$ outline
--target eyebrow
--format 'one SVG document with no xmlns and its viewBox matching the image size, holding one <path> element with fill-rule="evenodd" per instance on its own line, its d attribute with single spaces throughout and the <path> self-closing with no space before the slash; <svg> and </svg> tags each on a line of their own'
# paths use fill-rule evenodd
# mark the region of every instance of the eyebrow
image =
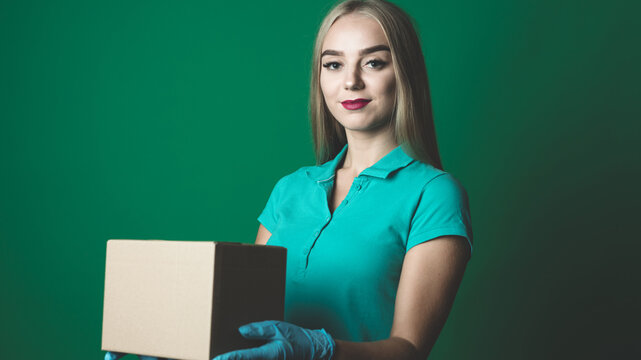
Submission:
<svg viewBox="0 0 641 360">
<path fill-rule="evenodd" d="M 363 49 L 359 51 L 359 55 L 363 55 L 368 54 L 379 51 L 386 51 L 391 52 L 388 46 L 386 45 L 376 45 L 371 47 Z M 322 52 L 321 57 L 325 56 L 326 55 L 330 55 L 341 56 L 345 54 L 341 51 L 338 51 L 329 49 Z"/>
</svg>

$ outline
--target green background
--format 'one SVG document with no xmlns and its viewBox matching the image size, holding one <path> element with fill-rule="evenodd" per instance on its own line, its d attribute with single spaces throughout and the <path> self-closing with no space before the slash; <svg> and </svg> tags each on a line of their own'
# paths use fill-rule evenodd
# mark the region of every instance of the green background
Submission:
<svg viewBox="0 0 641 360">
<path fill-rule="evenodd" d="M 331 2 L 290 0 L 277 2 L 87 1 L 1 1 L 0 19 L 0 347 L 2 359 L 100 359 L 105 243 L 110 238 L 151 238 L 253 242 L 258 224 L 256 220 L 278 178 L 314 161 L 307 112 L 309 65 L 314 34 Z M 639 222 L 640 65 L 638 5 L 621 1 L 404 1 L 396 2 L 415 18 L 423 43 L 430 80 L 437 133 L 444 166 L 462 182 L 470 196 L 476 249 L 449 319 L 430 359 L 633 358 L 640 355 Z"/>
</svg>

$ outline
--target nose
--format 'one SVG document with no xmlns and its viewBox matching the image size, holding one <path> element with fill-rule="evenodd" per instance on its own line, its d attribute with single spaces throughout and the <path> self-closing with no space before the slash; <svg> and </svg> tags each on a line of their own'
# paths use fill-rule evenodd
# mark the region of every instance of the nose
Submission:
<svg viewBox="0 0 641 360">
<path fill-rule="evenodd" d="M 345 90 L 359 90 L 363 88 L 364 84 L 361 77 L 360 69 L 357 65 L 346 71 L 345 72 L 344 86 Z"/>
</svg>

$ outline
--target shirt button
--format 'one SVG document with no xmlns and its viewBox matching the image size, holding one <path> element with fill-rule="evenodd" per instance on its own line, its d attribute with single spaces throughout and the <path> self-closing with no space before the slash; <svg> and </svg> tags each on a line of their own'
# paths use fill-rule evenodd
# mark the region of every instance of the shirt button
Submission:
<svg viewBox="0 0 641 360">
<path fill-rule="evenodd" d="M 326 222 L 330 220 L 330 219 L 329 215 L 325 220 L 326 220 Z"/>
<path fill-rule="evenodd" d="M 317 230 L 314 234 L 314 236 L 318 236 L 319 234 L 319 233 Z"/>
<path fill-rule="evenodd" d="M 357 185 L 356 190 L 360 190 L 361 189 L 361 185 L 359 185 L 361 184 Z"/>
<path fill-rule="evenodd" d="M 346 200 L 344 202 L 346 206 L 349 202 L 349 200 Z"/>
</svg>

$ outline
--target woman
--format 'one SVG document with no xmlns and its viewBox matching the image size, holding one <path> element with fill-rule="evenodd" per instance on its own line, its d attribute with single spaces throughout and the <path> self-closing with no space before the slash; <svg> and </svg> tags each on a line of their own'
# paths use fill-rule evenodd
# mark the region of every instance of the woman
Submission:
<svg viewBox="0 0 641 360">
<path fill-rule="evenodd" d="M 317 163 L 322 165 L 304 167 L 278 181 L 259 219 L 260 223 L 256 243 L 288 247 L 285 322 L 265 321 L 242 326 L 239 330 L 244 337 L 269 340 L 264 346 L 224 354 L 214 359 L 426 359 L 449 313 L 471 252 L 472 233 L 466 192 L 456 179 L 442 170 L 434 131 L 426 70 L 418 39 L 409 17 L 399 8 L 382 0 L 356 1 L 351 0 L 339 4 L 331 10 L 322 23 L 317 37 L 313 56 L 310 107 Z"/>
<path fill-rule="evenodd" d="M 300 358 L 334 359 L 423 359 L 427 357 L 447 317 L 470 254 L 472 237 L 466 192 L 452 176 L 442 171 L 434 133 L 426 71 L 417 36 L 407 15 L 394 5 L 381 1 L 346 1 L 337 6 L 325 17 L 318 34 L 313 56 L 310 106 L 318 166 L 302 168 L 278 181 L 259 219 L 260 223 L 256 243 L 288 247 L 286 310 L 285 320 L 304 328 L 324 328 L 328 332 L 299 329 L 293 325 L 268 322 L 242 328 L 245 336 L 269 339 L 272 334 L 281 340 L 266 344 L 267 350 L 260 348 L 232 353 L 220 359 L 270 358 L 266 351 L 279 349 L 295 357 L 297 349 L 308 356 Z"/>
</svg>

